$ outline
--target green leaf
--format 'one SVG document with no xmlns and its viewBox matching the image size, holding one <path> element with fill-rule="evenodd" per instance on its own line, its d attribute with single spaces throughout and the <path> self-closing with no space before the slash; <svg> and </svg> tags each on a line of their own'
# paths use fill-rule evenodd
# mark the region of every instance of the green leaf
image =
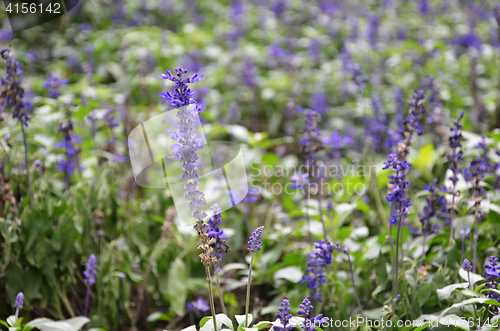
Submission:
<svg viewBox="0 0 500 331">
<path fill-rule="evenodd" d="M 471 284 L 474 284 L 482 280 L 485 280 L 485 278 L 480 275 L 470 272 L 469 271 Z M 468 282 L 468 273 L 462 267 L 459 271 L 459 274 L 461 278 Z"/>
<path fill-rule="evenodd" d="M 168 272 L 168 276 L 166 278 L 166 283 L 162 281 L 160 285 L 163 290 L 170 304 L 172 309 L 178 316 L 183 316 L 187 298 L 187 284 L 186 279 L 188 279 L 187 271 L 185 264 L 181 258 L 177 257 L 172 264 Z"/>
<path fill-rule="evenodd" d="M 454 304 L 450 307 L 446 309 L 442 312 L 441 316 L 443 316 L 448 312 L 456 308 L 458 308 L 476 303 L 483 304 L 492 304 L 498 306 L 500 306 L 499 302 L 493 299 L 485 298 L 472 298 L 462 302 Z"/>
<path fill-rule="evenodd" d="M 235 315 L 235 318 L 239 326 L 240 325 L 245 324 L 245 315 Z M 252 324 L 253 318 L 252 314 L 248 314 L 248 319 L 249 321 L 248 326 Z"/>
<path fill-rule="evenodd" d="M 453 292 L 454 291 L 457 289 L 467 288 L 470 285 L 467 283 L 458 283 L 460 284 L 455 284 L 449 285 L 443 288 L 439 289 L 437 289 L 438 298 L 441 300 L 445 300 L 449 298 Z"/>
</svg>

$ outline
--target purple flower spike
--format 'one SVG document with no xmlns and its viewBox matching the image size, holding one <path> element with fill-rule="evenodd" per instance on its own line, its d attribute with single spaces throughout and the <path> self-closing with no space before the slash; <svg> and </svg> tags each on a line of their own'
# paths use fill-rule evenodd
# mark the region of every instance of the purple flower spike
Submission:
<svg viewBox="0 0 500 331">
<path fill-rule="evenodd" d="M 289 305 L 289 300 L 285 299 L 284 299 L 281 304 L 280 308 L 279 309 L 280 312 L 276 314 L 276 319 L 277 317 L 280 321 L 281 325 L 274 325 L 272 330 L 285 331 L 291 330 L 295 327 L 294 326 L 290 324 L 290 320 L 293 316 L 291 313 L 290 315 L 291 309 Z"/>
<path fill-rule="evenodd" d="M 21 309 L 23 308 L 24 300 L 24 294 L 21 292 L 19 292 L 16 297 L 15 304 L 15 308 L 17 309 Z"/>
<path fill-rule="evenodd" d="M 265 226 L 261 226 L 254 230 L 251 235 L 248 242 L 249 248 L 248 246 L 248 251 L 253 252 L 257 252 L 261 250 L 262 248 L 262 243 L 261 239 L 264 227 Z"/>
<path fill-rule="evenodd" d="M 87 263 L 86 264 L 86 268 L 83 274 L 85 278 L 84 282 L 89 286 L 95 284 L 97 275 L 98 275 L 97 270 L 97 262 L 96 258 L 94 254 L 92 254 L 89 258 Z"/>
<path fill-rule="evenodd" d="M 323 318 L 323 317 L 322 313 L 313 318 L 309 318 L 310 312 L 313 308 L 314 308 L 309 299 L 305 298 L 303 301 L 299 306 L 302 309 L 297 311 L 297 314 L 302 317 L 304 317 L 304 321 L 302 326 L 303 330 L 308 331 L 316 331 L 316 327 L 328 321 L 328 318 Z"/>
<path fill-rule="evenodd" d="M 173 93 L 169 92 L 159 94 L 160 97 L 165 99 L 169 101 L 174 108 L 178 108 L 187 105 L 196 103 L 196 101 L 191 98 L 196 92 L 191 91 L 188 84 L 197 82 L 203 79 L 204 75 L 195 74 L 189 78 L 184 78 L 184 75 L 189 71 L 186 69 L 179 68 L 175 69 L 176 75 L 174 75 L 167 69 L 166 74 L 162 74 L 158 75 L 159 78 L 166 79 L 175 82 L 174 90 Z"/>
<path fill-rule="evenodd" d="M 463 268 L 464 270 L 469 272 L 472 271 L 472 264 L 468 259 L 464 259 L 463 264 Z"/>
</svg>

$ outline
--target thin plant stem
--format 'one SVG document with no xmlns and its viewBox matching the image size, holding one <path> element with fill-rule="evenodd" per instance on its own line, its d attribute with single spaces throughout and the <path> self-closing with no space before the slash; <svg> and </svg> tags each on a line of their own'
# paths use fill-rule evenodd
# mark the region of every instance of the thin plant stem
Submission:
<svg viewBox="0 0 500 331">
<path fill-rule="evenodd" d="M 322 179 L 320 179 L 318 197 L 318 204 L 320 219 L 321 222 L 323 227 L 324 236 L 325 240 L 327 237 L 327 231 L 326 226 L 324 220 L 322 208 L 322 188 L 321 190 L 322 184 Z"/>
<path fill-rule="evenodd" d="M 465 231 L 462 235 L 461 251 L 461 260 L 459 261 L 463 261 L 464 260 L 464 256 L 465 240 Z"/>
<path fill-rule="evenodd" d="M 87 286 L 86 296 L 85 305 L 85 309 L 84 314 L 87 318 L 88 314 L 89 305 L 90 295 L 90 286 Z"/>
<path fill-rule="evenodd" d="M 28 189 L 30 198 L 30 205 L 32 208 L 33 204 L 33 196 L 31 186 L 30 176 L 29 172 L 28 153 L 28 148 L 27 139 L 24 126 L 22 122 L 20 122 L 21 127 L 22 129 L 23 139 L 24 149 L 25 165 L 27 180 Z"/>
<path fill-rule="evenodd" d="M 245 327 L 248 327 L 248 321 L 249 307 L 250 295 L 251 279 L 251 275 L 253 266 L 254 256 L 254 252 L 251 253 L 251 258 L 250 262 L 248 278 L 247 291 L 246 299 L 245 314 Z"/>
<path fill-rule="evenodd" d="M 219 299 L 223 313 L 226 315 L 227 315 L 227 313 L 223 297 L 222 289 L 220 283 L 220 278 L 218 273 L 214 273 L 216 274 L 216 282 L 218 290 L 219 298 Z"/>
<path fill-rule="evenodd" d="M 395 278 L 394 295 L 393 309 L 393 313 L 395 308 L 397 300 L 398 290 L 398 284 L 399 278 L 398 280 L 399 266 L 399 241 L 401 229 L 402 221 L 402 217 L 399 221 L 397 234 L 396 243 L 396 252 L 395 273 Z"/>
<path fill-rule="evenodd" d="M 470 277 L 470 273 L 471 272 L 467 271 L 469 286 L 469 288 L 472 289 Z"/>
<path fill-rule="evenodd" d="M 476 273 L 477 265 L 478 261 L 477 254 L 478 234 L 478 225 L 479 219 L 480 218 L 476 217 L 475 226 L 474 238 L 473 257 L 474 262 L 473 265 L 473 272 Z"/>
<path fill-rule="evenodd" d="M 308 236 L 308 242 L 310 243 L 312 240 L 310 222 L 309 210 L 308 203 L 308 196 L 309 192 L 305 195 L 304 202 L 305 207 L 306 211 L 306 217 Z"/>
<path fill-rule="evenodd" d="M 217 331 L 216 313 L 215 311 L 214 296 L 213 291 L 212 282 L 210 274 L 210 270 L 208 265 L 206 265 L 205 268 L 207 277 L 207 281 L 209 288 L 209 296 L 211 309 L 213 320 L 214 326 L 214 330 Z"/>
<path fill-rule="evenodd" d="M 363 312 L 363 310 L 359 297 L 355 283 L 354 277 L 353 268 L 349 253 L 346 253 L 348 259 L 350 270 L 352 283 L 358 306 L 359 306 L 360 311 Z"/>
</svg>

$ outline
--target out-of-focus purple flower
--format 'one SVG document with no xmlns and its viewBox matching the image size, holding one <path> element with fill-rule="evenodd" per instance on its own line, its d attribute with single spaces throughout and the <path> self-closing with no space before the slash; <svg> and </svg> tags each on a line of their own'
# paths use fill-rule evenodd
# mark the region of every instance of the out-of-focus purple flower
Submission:
<svg viewBox="0 0 500 331">
<path fill-rule="evenodd" d="M 23 72 L 23 65 L 21 62 L 15 61 L 10 53 L 11 51 L 9 44 L 9 47 L 0 51 L 0 55 L 5 61 L 6 76 L 1 79 L 0 102 L 0 105 L 3 110 L 11 109 L 13 119 L 17 118 L 22 125 L 27 126 L 29 121 L 32 110 L 31 103 L 22 100 L 25 96 L 25 92 L 21 85 L 21 81 L 19 77 Z"/>
<path fill-rule="evenodd" d="M 393 202 L 395 207 L 392 210 L 390 221 L 391 224 L 395 224 L 402 220 L 403 216 L 409 215 L 408 207 L 412 206 L 410 200 L 404 198 L 409 182 L 405 178 L 406 169 L 412 168 L 406 160 L 399 161 L 397 153 L 392 152 L 389 157 L 383 169 L 391 168 L 395 173 L 388 176 L 391 181 L 389 182 L 391 186 L 390 191 L 387 197 L 387 201 Z"/>
<path fill-rule="evenodd" d="M 482 41 L 478 35 L 473 31 L 475 30 L 470 30 L 469 32 L 463 35 L 457 36 L 452 42 L 452 44 L 459 46 L 465 49 L 474 48 L 478 50 L 482 50 Z"/>
<path fill-rule="evenodd" d="M 249 247 L 247 249 L 248 251 L 253 252 L 257 252 L 261 250 L 262 248 L 262 243 L 261 239 L 264 227 L 265 226 L 263 226 L 256 228 L 252 233 L 248 242 Z"/>
<path fill-rule="evenodd" d="M 15 304 L 16 305 L 14 305 L 16 309 L 21 309 L 23 308 L 24 300 L 24 294 L 21 292 L 19 292 L 16 297 Z"/>
<path fill-rule="evenodd" d="M 113 107 L 108 107 L 108 108 L 104 115 L 104 120 L 106 124 L 107 127 L 111 129 L 115 127 L 119 126 L 119 123 L 115 116 L 116 111 L 115 110 Z"/>
<path fill-rule="evenodd" d="M 97 262 L 96 257 L 93 253 L 89 258 L 86 264 L 86 267 L 83 273 L 84 277 L 85 277 L 84 282 L 89 286 L 90 286 L 96 283 L 96 278 L 98 274 L 97 271 Z"/>
<path fill-rule="evenodd" d="M 290 323 L 290 321 L 293 316 L 290 312 L 291 312 L 291 309 L 289 305 L 289 300 L 285 299 L 284 299 L 281 304 L 280 308 L 279 309 L 279 313 L 276 314 L 276 318 L 280 321 L 281 325 L 274 325 L 272 329 L 274 330 L 283 331 L 287 331 L 291 330 L 295 327 L 294 325 Z"/>
<path fill-rule="evenodd" d="M 408 35 L 408 28 L 406 26 L 402 26 L 398 29 L 397 34 L 397 39 L 403 41 L 401 40 L 406 40 Z"/>
<path fill-rule="evenodd" d="M 305 186 L 307 186 L 311 184 L 308 173 L 296 172 L 289 178 L 291 179 L 293 183 L 290 187 L 291 189 L 298 190 L 303 190 Z"/>
<path fill-rule="evenodd" d="M 306 272 L 300 284 L 307 283 L 308 288 L 312 290 L 308 297 L 322 302 L 322 295 L 320 288 L 322 284 L 326 283 L 326 277 L 324 269 L 325 269 L 327 265 L 331 264 L 333 251 L 334 251 L 335 247 L 332 243 L 326 240 L 314 243 L 315 250 L 307 258 L 308 262 Z"/>
<path fill-rule="evenodd" d="M 428 13 L 429 9 L 429 7 L 428 0 L 418 0 L 419 4 L 419 11 L 424 14 Z"/>
<path fill-rule="evenodd" d="M 346 75 L 352 75 L 353 82 L 357 85 L 359 90 L 362 91 L 366 88 L 366 78 L 364 74 L 363 69 L 360 65 L 352 61 L 349 53 L 344 47 L 341 51 L 341 56 L 343 64 L 342 72 Z"/>
<path fill-rule="evenodd" d="M 376 45 L 377 41 L 377 37 L 378 33 L 377 32 L 379 24 L 379 20 L 378 17 L 374 16 L 370 16 L 368 19 L 369 26 L 367 34 L 369 41 L 370 45 L 372 46 Z"/>
<path fill-rule="evenodd" d="M 337 158 L 342 157 L 344 153 L 344 149 L 348 148 L 353 142 L 352 138 L 346 135 L 346 136 L 341 135 L 338 131 L 333 131 L 331 135 L 323 138 L 323 140 L 322 140 L 324 144 L 330 146 L 332 150 L 332 157 Z"/>
<path fill-rule="evenodd" d="M 248 190 L 248 192 L 244 199 L 241 201 L 244 203 L 254 203 L 258 201 L 260 196 L 260 192 L 258 188 L 253 187 L 249 187 Z"/>
<path fill-rule="evenodd" d="M 198 297 L 197 300 L 190 302 L 186 304 L 187 309 L 191 310 L 197 315 L 195 316 L 200 316 L 210 310 L 210 307 L 208 301 L 201 297 Z"/>
<path fill-rule="evenodd" d="M 288 5 L 288 0 L 274 0 L 271 6 L 272 11 L 275 13 L 276 17 L 280 19 L 284 13 Z"/>
<path fill-rule="evenodd" d="M 45 88 L 49 90 L 49 97 L 53 98 L 57 98 L 60 94 L 60 87 L 61 85 L 65 85 L 68 83 L 68 79 L 61 79 L 56 75 L 49 75 L 43 85 L 43 88 Z"/>
<path fill-rule="evenodd" d="M 308 109 L 304 109 L 303 111 L 305 115 L 305 123 L 303 127 L 304 137 L 300 142 L 303 147 L 304 156 L 306 160 L 306 166 L 312 166 L 317 158 L 317 150 L 321 147 L 322 143 L 320 136 L 320 131 L 317 124 L 316 118 L 319 117 L 319 114 L 312 110 Z"/>
<path fill-rule="evenodd" d="M 328 103 L 328 95 L 325 93 L 317 93 L 312 95 L 311 100 L 312 98 L 311 109 L 316 112 L 322 116 L 325 116 L 327 112 L 330 107 Z"/>
<path fill-rule="evenodd" d="M 435 217 L 442 220 L 446 219 L 446 199 L 443 195 L 439 194 L 439 190 L 436 184 L 432 182 L 432 184 L 426 186 L 423 188 L 431 194 L 425 197 L 426 203 L 423 209 L 423 212 L 419 214 L 420 221 L 422 225 L 422 233 L 429 234 L 433 232 L 433 226 L 430 220 Z"/>
<path fill-rule="evenodd" d="M 464 259 L 463 264 L 463 268 L 464 270 L 469 272 L 472 271 L 472 264 L 468 259 Z"/>
<path fill-rule="evenodd" d="M 328 318 L 326 316 L 324 319 L 322 314 L 318 314 L 317 316 L 313 318 L 309 317 L 310 313 L 310 310 L 313 310 L 313 306 L 308 298 L 307 298 L 299 305 L 300 309 L 296 314 L 304 318 L 304 322 L 302 323 L 302 327 L 304 331 L 317 331 L 316 327 L 320 327 L 324 323 L 328 322 Z"/>
</svg>

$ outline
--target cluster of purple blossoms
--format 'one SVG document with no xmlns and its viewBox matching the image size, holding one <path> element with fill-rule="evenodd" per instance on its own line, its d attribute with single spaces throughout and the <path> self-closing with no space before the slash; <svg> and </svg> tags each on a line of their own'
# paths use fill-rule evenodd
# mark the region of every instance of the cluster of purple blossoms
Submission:
<svg viewBox="0 0 500 331">
<path fill-rule="evenodd" d="M 384 169 L 391 168 L 395 173 L 388 176 L 389 179 L 391 179 L 389 183 L 391 187 L 386 200 L 392 202 L 395 208 L 392 208 L 391 218 L 389 222 L 392 224 L 398 223 L 404 216 L 409 215 L 408 207 L 412 206 L 410 199 L 405 199 L 405 195 L 409 182 L 405 178 L 406 169 L 411 169 L 411 165 L 406 160 L 400 161 L 398 158 L 398 154 L 393 152 L 389 156 L 388 160 L 383 168 Z"/>
<path fill-rule="evenodd" d="M 304 156 L 306 161 L 306 166 L 309 167 L 314 166 L 317 158 L 317 151 L 321 148 L 322 144 L 320 137 L 320 131 L 317 124 L 316 118 L 320 115 L 313 110 L 307 109 L 303 110 L 306 120 L 303 127 L 304 137 L 300 142 L 303 147 Z"/>
<path fill-rule="evenodd" d="M 463 268 L 464 270 L 469 272 L 473 270 L 472 264 L 468 259 L 464 259 L 463 262 Z"/>
<path fill-rule="evenodd" d="M 288 299 L 284 299 L 281 304 L 281 305 L 279 309 L 279 313 L 276 314 L 276 318 L 278 318 L 281 324 L 282 325 L 274 325 L 272 329 L 274 330 L 283 331 L 287 331 L 291 330 L 295 327 L 294 325 L 290 323 L 290 321 L 293 316 L 290 312 L 291 312 L 291 309 L 289 305 L 289 301 Z"/>
<path fill-rule="evenodd" d="M 485 168 L 485 173 L 491 174 L 495 177 L 495 181 L 493 184 L 495 188 L 500 188 L 500 177 L 497 172 L 500 168 L 500 163 L 495 163 L 490 157 L 491 148 L 487 141 L 485 136 L 483 134 L 481 142 L 474 147 L 480 149 Z M 499 152 L 495 151 L 498 156 Z"/>
<path fill-rule="evenodd" d="M 23 308 L 24 300 L 24 294 L 21 292 L 19 292 L 16 297 L 15 303 L 14 305 L 16 309 L 21 309 Z"/>
<path fill-rule="evenodd" d="M 478 35 L 471 29 L 469 32 L 463 35 L 457 36 L 452 42 L 453 45 L 456 45 L 462 47 L 463 49 L 476 48 L 477 50 L 481 50 L 482 48 L 482 41 Z"/>
<path fill-rule="evenodd" d="M 424 14 L 428 13 L 429 9 L 429 7 L 428 0 L 418 0 L 419 4 L 419 11 L 423 14 Z"/>
<path fill-rule="evenodd" d="M 372 107 L 374 111 L 374 117 L 365 117 L 365 134 L 372 142 L 375 148 L 375 152 L 379 152 L 385 147 L 391 147 L 397 144 L 400 139 L 399 134 L 391 129 L 389 128 L 388 114 L 383 108 L 380 100 L 376 93 L 372 93 Z"/>
<path fill-rule="evenodd" d="M 289 188 L 296 190 L 303 190 L 308 186 L 311 184 L 309 177 L 310 177 L 308 173 L 299 172 L 295 172 L 291 177 L 290 179 L 292 180 L 292 184 Z"/>
<path fill-rule="evenodd" d="M 213 249 L 211 255 L 214 256 L 217 260 L 221 260 L 224 252 L 224 248 L 226 245 L 224 239 L 229 238 L 229 235 L 225 234 L 221 228 L 220 230 L 221 220 L 221 210 L 218 204 L 214 204 L 211 208 L 214 214 L 207 222 L 208 229 L 206 233 L 209 238 L 214 240 L 216 242 L 211 245 Z"/>
<path fill-rule="evenodd" d="M 322 302 L 322 294 L 319 289 L 321 285 L 326 283 L 325 269 L 327 265 L 331 265 L 333 251 L 339 247 L 326 240 L 314 243 L 315 251 L 309 254 L 306 260 L 308 261 L 306 270 L 307 274 L 303 276 L 301 284 L 307 283 L 308 288 L 312 289 L 309 298 Z"/>
<path fill-rule="evenodd" d="M 204 194 L 199 188 L 200 184 L 196 181 L 200 176 L 197 170 L 198 160 L 197 150 L 203 148 L 204 140 L 197 137 L 193 118 L 199 114 L 203 108 L 202 104 L 197 105 L 194 110 L 184 107 L 197 102 L 191 98 L 195 93 L 189 88 L 188 84 L 200 81 L 204 77 L 195 73 L 192 77 L 184 78 L 188 70 L 177 67 L 175 76 L 168 69 L 165 74 L 158 75 L 158 77 L 175 82 L 174 92 L 159 93 L 159 96 L 169 101 L 174 108 L 180 108 L 176 116 L 180 119 L 177 132 L 168 130 L 169 136 L 178 143 L 171 147 L 173 155 L 168 158 L 179 160 L 185 170 L 181 179 L 187 181 L 185 188 L 187 191 L 185 198 L 190 200 L 189 206 L 193 212 L 193 216 L 199 223 L 208 215 L 201 209 L 206 203 Z"/>
<path fill-rule="evenodd" d="M 454 126 L 449 129 L 453 132 L 449 137 L 449 145 L 451 152 L 448 156 L 449 161 L 450 165 L 449 167 L 452 172 L 452 176 L 449 178 L 452 182 L 455 187 L 458 180 L 458 174 L 460 173 L 460 169 L 458 168 L 458 164 L 463 161 L 462 153 L 463 155 L 461 140 L 462 142 L 462 135 L 461 130 L 463 126 L 459 123 L 463 118 L 465 112 L 461 112 L 459 118 L 454 121 Z"/>
<path fill-rule="evenodd" d="M 420 122 L 420 114 L 425 113 L 425 108 L 420 102 L 425 98 L 423 89 L 418 90 L 416 89 L 412 97 L 413 101 L 408 104 L 412 107 L 409 113 L 409 115 L 406 119 L 404 123 L 404 129 L 410 133 L 410 139 L 413 132 L 417 132 L 418 135 L 421 135 L 423 132 Z"/>
<path fill-rule="evenodd" d="M 363 69 L 360 65 L 352 61 L 350 54 L 344 47 L 341 51 L 343 66 L 342 72 L 346 75 L 352 75 L 353 82 L 357 85 L 359 90 L 361 91 L 365 90 L 366 86 L 366 78 L 364 74 Z"/>
<path fill-rule="evenodd" d="M 498 289 L 498 280 L 500 277 L 500 267 L 498 264 L 498 260 L 495 256 L 491 256 L 488 260 L 490 262 L 484 265 L 485 270 L 483 276 L 488 279 L 488 282 L 484 284 L 488 288 L 494 289 Z M 500 294 L 490 291 L 487 292 L 487 297 L 500 301 Z M 493 311 L 494 309 L 495 314 L 499 314 L 500 310 L 498 306 L 493 306 Z"/>
<path fill-rule="evenodd" d="M 0 102 L 0 115 L 2 109 L 10 108 L 13 118 L 17 118 L 22 125 L 27 126 L 29 121 L 29 116 L 32 112 L 32 108 L 30 102 L 23 101 L 23 97 L 25 97 L 25 92 L 21 85 L 21 81 L 19 77 L 23 72 L 23 64 L 14 60 L 11 54 L 10 44 L 8 48 L 0 51 L 0 55 L 5 61 L 6 76 L 1 79 Z"/>
<path fill-rule="evenodd" d="M 369 41 L 369 42 L 371 46 L 375 46 L 377 42 L 377 32 L 379 25 L 379 20 L 377 16 L 372 16 L 368 18 L 368 20 L 369 26 L 367 34 Z"/>
<path fill-rule="evenodd" d="M 170 92 L 160 93 L 159 96 L 164 99 L 170 101 L 171 105 L 175 108 L 177 108 L 191 104 L 195 104 L 197 102 L 191 98 L 196 92 L 191 91 L 188 84 L 197 82 L 202 80 L 204 76 L 202 75 L 195 74 L 191 77 L 185 79 L 184 76 L 189 70 L 181 68 L 175 68 L 176 75 L 174 75 L 167 69 L 166 74 L 162 74 L 158 75 L 159 78 L 166 79 L 171 81 L 175 83 L 174 90 L 173 94 Z"/>
<path fill-rule="evenodd" d="M 81 143 L 81 139 L 73 133 L 73 125 L 70 120 L 60 123 L 58 130 L 64 134 L 64 138 L 61 142 L 57 143 L 55 147 L 60 150 L 64 151 L 65 158 L 58 160 L 58 165 L 56 166 L 56 170 L 65 172 L 67 175 L 67 180 L 69 180 L 68 176 L 73 173 L 78 167 L 77 157 L 80 151 L 81 150 L 74 145 Z"/>
<path fill-rule="evenodd" d="M 316 112 L 322 116 L 325 116 L 330 106 L 329 107 L 328 100 L 328 95 L 325 93 L 317 93 L 312 95 L 311 100 L 311 109 Z"/>
<path fill-rule="evenodd" d="M 55 75 L 49 75 L 43 85 L 43 88 L 48 89 L 49 89 L 49 97 L 53 98 L 57 98 L 60 94 L 60 90 L 59 89 L 61 85 L 65 85 L 68 83 L 68 79 L 59 79 L 59 77 Z"/>
<path fill-rule="evenodd" d="M 196 316 L 200 316 L 210 310 L 210 307 L 208 301 L 207 301 L 201 297 L 198 297 L 197 300 L 187 303 L 186 308 L 194 312 Z"/>
<path fill-rule="evenodd" d="M 262 244 L 263 244 L 261 240 L 264 227 L 265 226 L 260 226 L 253 231 L 249 239 L 248 243 L 249 247 L 248 246 L 247 250 L 254 253 L 260 251 L 262 248 Z"/>
<path fill-rule="evenodd" d="M 353 139 L 347 135 L 343 136 L 337 131 L 333 131 L 331 135 L 322 139 L 322 141 L 325 145 L 329 145 L 331 149 L 331 154 L 333 158 L 339 158 L 343 156 L 345 152 L 345 149 L 349 147 L 353 143 Z"/>
<path fill-rule="evenodd" d="M 83 274 L 85 278 L 84 281 L 88 286 L 90 286 L 96 283 L 96 278 L 98 274 L 97 271 L 97 262 L 96 257 L 93 253 L 89 258 L 86 264 L 85 270 L 84 270 Z"/>
<path fill-rule="evenodd" d="M 439 194 L 439 190 L 436 184 L 434 183 L 424 187 L 424 189 L 430 193 L 425 199 L 426 203 L 425 207 L 423 208 L 423 212 L 419 214 L 420 221 L 422 225 L 422 234 L 428 234 L 433 233 L 438 226 L 431 223 L 431 219 L 435 217 L 442 220 L 446 220 L 446 199 L 443 195 Z"/>
<path fill-rule="evenodd" d="M 316 327 L 320 327 L 322 323 L 326 323 L 329 319 L 320 314 L 315 317 L 309 318 L 310 312 L 314 308 L 309 299 L 305 298 L 299 306 L 301 310 L 298 310 L 296 314 L 304 318 L 304 321 L 302 326 L 303 330 L 308 331 L 317 331 Z"/>
</svg>

